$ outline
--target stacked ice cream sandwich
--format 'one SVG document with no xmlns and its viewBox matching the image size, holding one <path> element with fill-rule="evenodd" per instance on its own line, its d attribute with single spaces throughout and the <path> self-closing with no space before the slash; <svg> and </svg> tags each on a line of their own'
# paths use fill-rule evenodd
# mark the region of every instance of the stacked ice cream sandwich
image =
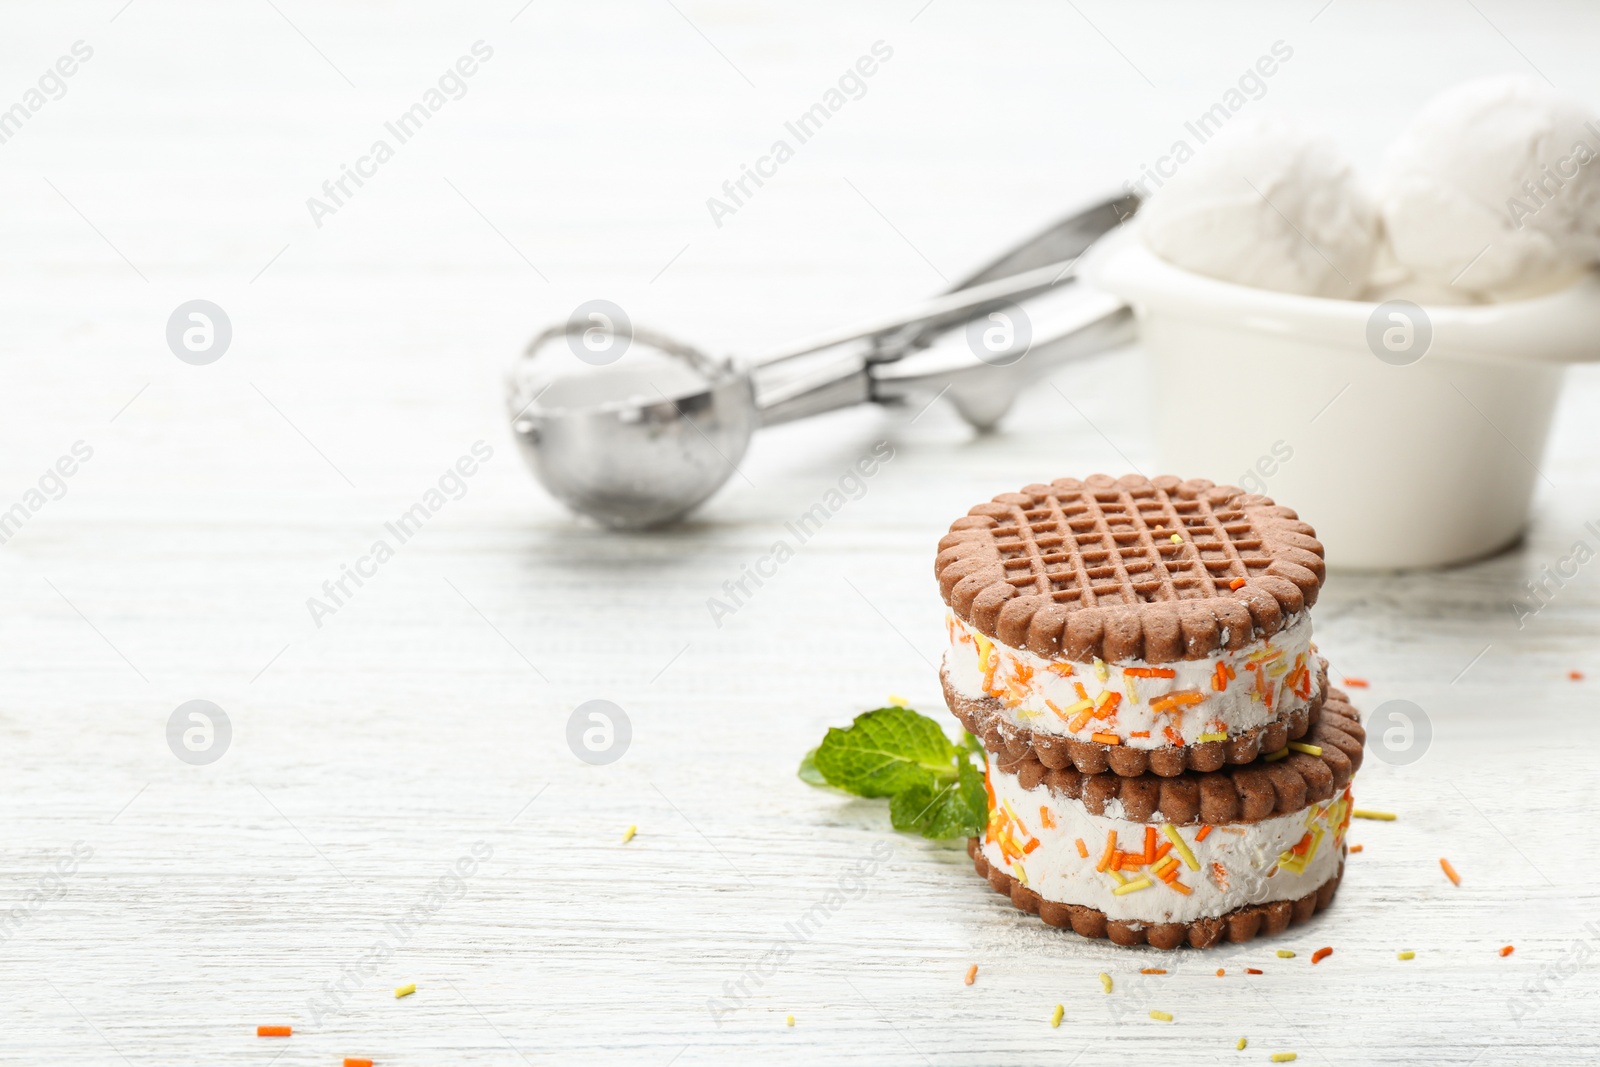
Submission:
<svg viewBox="0 0 1600 1067">
<path fill-rule="evenodd" d="M 1331 688 L 1313 642 L 1310 612 L 1326 570 L 1314 529 L 1268 498 L 1206 480 L 1097 476 L 1032 485 L 971 509 L 940 542 L 935 571 L 950 615 L 942 682 L 951 711 L 986 747 L 989 820 L 984 838 L 968 842 L 974 863 L 995 889 L 1051 925 L 1124 944 L 1203 947 L 1280 931 L 1329 905 L 1342 877 L 1352 778 L 1361 761 L 1364 732 L 1344 693 Z"/>
</svg>

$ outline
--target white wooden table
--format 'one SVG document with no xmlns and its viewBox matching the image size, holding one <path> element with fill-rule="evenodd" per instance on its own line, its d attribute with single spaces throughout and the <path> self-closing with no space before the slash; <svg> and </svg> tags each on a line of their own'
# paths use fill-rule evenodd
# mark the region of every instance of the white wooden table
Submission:
<svg viewBox="0 0 1600 1067">
<path fill-rule="evenodd" d="M 410 1064 L 599 1062 L 1250 1063 L 1293 1049 L 1304 1063 L 1591 1063 L 1600 1042 L 1594 686 L 1600 683 L 1600 593 L 1589 567 L 1521 630 L 1508 602 L 1600 518 L 1600 375 L 1573 372 L 1526 544 L 1494 560 L 1441 574 L 1333 577 L 1316 616 L 1335 673 L 1371 679 L 1361 701 L 1415 700 L 1435 728 L 1426 757 L 1400 768 L 1369 758 L 1357 794 L 1401 820 L 1364 824 L 1336 907 L 1290 937 L 1202 954 L 1126 952 L 1043 928 L 980 883 L 961 849 L 893 835 L 883 806 L 808 789 L 792 771 L 823 730 L 896 693 L 935 711 L 942 621 L 930 560 L 943 527 L 972 503 L 1036 479 L 1151 462 L 1136 396 L 1147 372 L 1135 353 L 1062 372 L 1098 431 L 1047 391 L 1025 398 L 1000 435 L 977 439 L 950 413 L 851 412 L 763 433 L 734 483 L 684 528 L 651 536 L 599 535 L 538 492 L 512 450 L 499 377 L 526 336 L 594 296 L 706 346 L 748 352 L 927 294 L 1033 227 L 1134 174 L 1279 38 L 1296 49 L 1262 101 L 1329 125 L 1366 164 L 1423 98 L 1458 77 L 1535 65 L 1559 85 L 1600 100 L 1592 43 L 1600 15 L 1579 5 L 1486 3 L 1403 12 L 1350 0 L 1225 7 L 933 3 L 741 5 L 703 3 L 400 5 L 96 0 L 6 6 L 0 106 L 9 106 L 80 39 L 94 55 L 0 147 L 1 510 L 82 440 L 93 456 L 0 549 L 1 907 L 0 1062 L 23 1064 Z M 741 610 L 715 627 L 705 603 L 880 439 L 896 457 Z M 720 228 L 705 205 L 881 39 L 894 56 Z M 480 439 L 494 456 L 320 628 L 305 607 Z M 494 55 L 319 228 L 305 206 L 480 39 Z M 163 338 L 173 308 L 200 297 L 227 310 L 232 346 L 209 367 L 179 363 Z M 627 710 L 632 746 L 609 766 L 582 764 L 565 743 L 572 708 L 599 697 Z M 233 739 L 217 762 L 190 766 L 167 747 L 168 716 L 191 698 L 224 708 Z M 841 886 L 851 893 L 804 939 L 789 928 Z M 294 1025 L 290 1040 L 257 1039 L 258 1024 Z M 860 886 L 849 872 L 889 852 Z"/>
</svg>

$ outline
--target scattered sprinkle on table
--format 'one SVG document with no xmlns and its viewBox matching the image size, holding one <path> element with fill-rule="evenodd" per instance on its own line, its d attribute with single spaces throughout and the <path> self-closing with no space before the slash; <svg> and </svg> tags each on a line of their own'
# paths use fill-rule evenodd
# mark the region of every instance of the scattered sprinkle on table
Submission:
<svg viewBox="0 0 1600 1067">
<path fill-rule="evenodd" d="M 416 991 L 416 983 L 409 983 L 399 987 L 394 990 L 394 998 L 400 998 L 414 994 Z"/>
<path fill-rule="evenodd" d="M 1111 993 L 1113 989 L 1113 980 L 1107 973 L 1101 972 L 1098 976 L 1101 983 L 1103 992 L 1107 994 Z"/>
<path fill-rule="evenodd" d="M 1050 1025 L 1054 1028 L 1058 1028 L 1063 1017 L 1064 1013 L 1064 1006 L 1058 1003 L 1055 1007 L 1051 1016 Z"/>
<path fill-rule="evenodd" d="M 1296 954 L 1292 950 L 1280 949 L 1276 951 L 1277 958 L 1295 958 Z"/>
<path fill-rule="evenodd" d="M 1154 1020 L 1165 1022 L 1173 1022 L 1173 1015 L 1169 1012 L 1154 1010 L 1149 1011 L 1149 1017 Z"/>
<path fill-rule="evenodd" d="M 1255 968 L 1246 968 L 1246 975 L 1260 975 L 1264 973 L 1263 970 Z"/>
<path fill-rule="evenodd" d="M 1297 1058 L 1297 1053 L 1293 1052 L 1279 1052 L 1271 1055 L 1270 1060 L 1275 1063 L 1282 1063 L 1295 1061 Z"/>
<path fill-rule="evenodd" d="M 1140 972 L 1141 974 L 1150 975 L 1163 975 L 1167 973 L 1166 969 L 1158 968 L 1143 968 Z"/>
<path fill-rule="evenodd" d="M 899 707 L 908 707 L 908 703 L 907 698 L 896 694 L 890 694 L 888 697 L 888 702 L 890 706 Z"/>
<path fill-rule="evenodd" d="M 1584 675 L 1583 672 L 1576 670 L 1570 670 L 1568 676 L 1571 681 L 1580 681 L 1584 679 Z"/>
<path fill-rule="evenodd" d="M 1312 964 L 1316 964 L 1334 953 L 1332 947 L 1324 947 L 1315 951 L 1311 958 Z"/>
<path fill-rule="evenodd" d="M 1370 686 L 1368 679 L 1348 677 L 1342 680 L 1345 687 L 1366 689 Z"/>
<path fill-rule="evenodd" d="M 1244 1050 L 1247 1045 L 1247 1039 L 1243 1037 L 1238 1039 L 1236 1046 L 1236 1050 Z"/>
<path fill-rule="evenodd" d="M 1509 944 L 1504 946 L 1499 950 L 1499 954 L 1502 958 L 1510 955 L 1515 951 L 1514 946 Z"/>
<path fill-rule="evenodd" d="M 1226 972 L 1224 968 L 1219 968 L 1216 972 L 1216 977 L 1224 977 Z"/>
<path fill-rule="evenodd" d="M 1349 851 L 1352 853 L 1361 853 L 1364 849 L 1364 844 L 1354 844 L 1349 847 Z"/>
<path fill-rule="evenodd" d="M 786 1026 L 791 1028 L 795 1026 L 795 1017 L 792 1013 L 786 1016 Z"/>
<path fill-rule="evenodd" d="M 1457 886 L 1461 886 L 1461 879 L 1459 875 L 1450 863 L 1447 858 L 1440 858 L 1439 862 L 1443 871 L 1453 884 Z"/>
<path fill-rule="evenodd" d="M 636 824 L 628 826 L 622 838 L 622 843 L 625 844 L 631 841 L 636 834 L 637 830 Z"/>
<path fill-rule="evenodd" d="M 373 1067 L 373 1062 L 371 1059 L 359 1058 L 347 1058 L 343 1058 L 343 1067 Z"/>
<path fill-rule="evenodd" d="M 274 1025 L 261 1025 L 257 1027 L 257 1037 L 288 1037 L 292 1035 L 292 1027 L 288 1026 Z"/>
<path fill-rule="evenodd" d="M 978 971 L 978 965 L 973 963 L 969 968 L 965 976 L 964 983 L 969 986 L 973 985 Z"/>
<path fill-rule="evenodd" d="M 1415 959 L 1415 952 L 1410 950 L 1405 950 L 1397 953 L 1397 960 L 1407 961 Z"/>
<path fill-rule="evenodd" d="M 1394 813 L 1384 812 L 1367 809 L 1353 809 L 1350 815 L 1354 818 L 1379 821 L 1395 821 L 1397 817 Z"/>
</svg>

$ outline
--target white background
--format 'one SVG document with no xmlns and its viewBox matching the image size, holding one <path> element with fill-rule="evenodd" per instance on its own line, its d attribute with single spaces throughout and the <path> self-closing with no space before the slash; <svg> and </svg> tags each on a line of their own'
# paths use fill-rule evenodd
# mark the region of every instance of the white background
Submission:
<svg viewBox="0 0 1600 1067">
<path fill-rule="evenodd" d="M 1150 463 L 1144 363 L 1128 352 L 1059 374 L 1103 437 L 1047 388 L 1025 398 L 999 435 L 978 439 L 950 412 L 857 411 L 763 433 L 734 482 L 685 528 L 649 536 L 599 535 L 538 491 L 514 452 L 500 398 L 500 377 L 527 336 L 594 296 L 717 351 L 749 353 L 930 294 L 1020 236 L 1137 173 L 1279 39 L 1295 50 L 1257 103 L 1328 127 L 1365 167 L 1426 97 L 1468 75 L 1535 71 L 1599 104 L 1595 8 L 1545 3 L 1000 4 L 644 2 L 317 5 L 305 1 L 9 3 L 0 16 L 0 108 L 81 39 L 95 55 L 0 151 L 0 510 L 80 439 L 95 455 L 0 553 L 0 908 L 18 907 L 76 841 L 94 853 L 0 945 L 0 1062 L 331 1064 L 361 1054 L 385 1064 L 604 1062 L 1257 1062 L 1291 1049 L 1305 1062 L 1584 1063 L 1600 1040 L 1595 998 L 1600 905 L 1594 877 L 1600 594 L 1587 568 L 1520 630 L 1509 602 L 1600 518 L 1595 373 L 1572 371 L 1525 545 L 1492 561 L 1439 574 L 1331 577 L 1315 618 L 1335 675 L 1372 679 L 1357 701 L 1415 700 L 1433 721 L 1432 748 L 1405 768 L 1370 757 L 1356 785 L 1360 805 L 1399 811 L 1395 824 L 1358 823 L 1345 884 L 1332 911 L 1280 941 L 1163 956 L 1081 941 L 1018 914 L 974 876 L 962 849 L 893 835 L 883 805 L 810 790 L 792 770 L 825 729 L 897 692 L 935 714 L 942 615 L 931 565 L 939 533 L 970 505 L 1031 481 Z M 716 628 L 705 602 L 880 439 L 896 456 L 750 604 Z M 320 629 L 304 604 L 479 439 L 495 454 L 451 504 Z M 316 228 L 304 203 L 481 38 L 495 56 L 357 196 Z M 717 228 L 704 204 L 881 39 L 894 58 L 755 198 Z M 462 890 L 318 1026 L 307 1001 L 361 958 L 478 841 L 494 850 Z M 893 858 L 718 1027 L 707 1008 L 880 841 Z M 632 718 L 632 748 L 608 768 L 580 764 L 564 742 L 568 713 L 592 697 L 617 701 Z M 187 766 L 166 747 L 167 716 L 194 697 L 216 701 L 232 719 L 232 747 L 212 766 Z M 235 339 L 213 366 L 180 364 L 163 339 L 168 314 L 194 297 L 226 308 Z M 263 1022 L 297 1026 L 289 1042 L 256 1039 Z"/>
</svg>

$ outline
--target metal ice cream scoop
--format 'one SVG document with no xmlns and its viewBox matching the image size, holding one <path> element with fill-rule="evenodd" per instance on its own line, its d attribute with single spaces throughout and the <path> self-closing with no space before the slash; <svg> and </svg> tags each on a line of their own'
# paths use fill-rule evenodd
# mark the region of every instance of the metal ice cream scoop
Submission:
<svg viewBox="0 0 1600 1067">
<path fill-rule="evenodd" d="M 602 309 L 548 328 L 531 341 L 509 376 L 508 404 L 521 453 L 542 484 L 565 505 L 614 529 L 640 529 L 666 524 L 687 514 L 733 475 L 756 429 L 865 402 L 888 404 L 928 403 L 945 394 L 969 424 L 990 430 L 1003 416 L 1024 384 L 1065 363 L 1132 340 L 1132 314 L 1121 300 L 1077 282 L 1074 264 L 1091 245 L 1134 214 L 1139 198 L 1125 195 L 1096 205 L 1034 235 L 945 293 L 901 312 L 808 339 L 747 362 L 715 359 L 688 345 L 612 318 Z M 586 364 L 582 373 L 549 375 L 550 358 L 536 359 L 558 339 Z M 621 367 L 610 364 L 634 344 L 651 350 Z"/>
</svg>

